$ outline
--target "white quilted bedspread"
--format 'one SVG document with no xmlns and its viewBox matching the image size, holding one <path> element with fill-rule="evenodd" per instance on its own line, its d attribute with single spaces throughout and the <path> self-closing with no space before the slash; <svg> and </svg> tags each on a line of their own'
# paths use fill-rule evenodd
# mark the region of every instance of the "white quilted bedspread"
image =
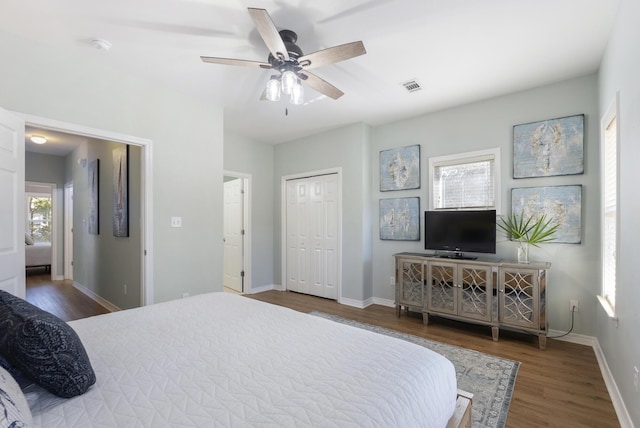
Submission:
<svg viewBox="0 0 640 428">
<path fill-rule="evenodd" d="M 414 344 L 232 294 L 213 293 L 70 322 L 84 343 L 97 377 L 97 383 L 84 395 L 70 399 L 60 399 L 38 388 L 27 392 L 36 427 L 154 427 L 444 427 L 455 407 L 456 383 L 453 365 L 440 355 Z"/>
</svg>

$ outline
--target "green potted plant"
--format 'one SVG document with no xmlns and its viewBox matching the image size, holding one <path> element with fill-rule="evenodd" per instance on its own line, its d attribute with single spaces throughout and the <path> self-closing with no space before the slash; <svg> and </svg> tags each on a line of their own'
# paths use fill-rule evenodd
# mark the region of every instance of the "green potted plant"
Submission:
<svg viewBox="0 0 640 428">
<path fill-rule="evenodd" d="M 523 215 L 519 216 L 514 213 L 508 217 L 501 217 L 496 225 L 515 241 L 519 242 L 518 255 L 518 262 L 523 263 L 529 263 L 529 248 L 531 245 L 539 247 L 539 244 L 549 242 L 555 239 L 553 236 L 560 226 L 558 222 L 553 222 L 553 218 L 549 218 L 544 214 L 535 219 L 533 215 L 526 217 Z"/>
</svg>

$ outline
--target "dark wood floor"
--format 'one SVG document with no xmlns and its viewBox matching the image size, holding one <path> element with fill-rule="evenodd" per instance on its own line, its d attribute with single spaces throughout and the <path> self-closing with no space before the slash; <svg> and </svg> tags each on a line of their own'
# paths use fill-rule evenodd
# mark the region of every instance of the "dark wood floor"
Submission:
<svg viewBox="0 0 640 428">
<path fill-rule="evenodd" d="M 60 281 L 52 281 L 50 272 L 48 272 L 43 268 L 31 268 L 27 270 L 26 279 L 26 300 L 34 305 L 55 315 L 65 321 L 69 321 L 84 318 L 109 312 L 110 311 L 73 287 L 72 281 L 68 280 Z"/>
<path fill-rule="evenodd" d="M 248 296 L 255 299 L 291 308 L 303 312 L 320 311 L 363 322 L 368 323 L 514 360 L 521 361 L 506 427 L 520 428 L 535 427 L 594 427 L 603 428 L 620 426 L 601 374 L 593 349 L 589 347 L 551 339 L 547 343 L 547 350 L 539 351 L 536 337 L 512 332 L 502 332 L 499 342 L 492 342 L 489 328 L 433 318 L 428 326 L 424 326 L 420 314 L 403 315 L 398 319 L 393 308 L 376 305 L 363 309 L 352 308 L 330 300 L 289 292 L 270 291 Z M 64 319 L 75 319 L 109 312 L 65 282 L 51 282 L 46 275 L 28 275 L 27 299 L 37 306 L 50 311 Z"/>
</svg>

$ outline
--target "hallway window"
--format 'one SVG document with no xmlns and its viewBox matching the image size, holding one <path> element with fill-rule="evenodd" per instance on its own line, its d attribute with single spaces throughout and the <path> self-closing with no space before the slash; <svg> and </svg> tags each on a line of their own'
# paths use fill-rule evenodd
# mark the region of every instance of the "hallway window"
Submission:
<svg viewBox="0 0 640 428">
<path fill-rule="evenodd" d="M 27 206 L 25 211 L 27 216 L 26 223 L 27 232 L 29 232 L 35 242 L 43 242 L 50 243 L 51 239 L 52 201 L 50 196 L 41 194 L 27 193 L 25 196 Z"/>
</svg>

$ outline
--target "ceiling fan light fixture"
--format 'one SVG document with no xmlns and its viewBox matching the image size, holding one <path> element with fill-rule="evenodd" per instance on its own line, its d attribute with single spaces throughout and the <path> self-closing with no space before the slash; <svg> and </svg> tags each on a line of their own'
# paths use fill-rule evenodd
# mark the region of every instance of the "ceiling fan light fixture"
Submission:
<svg viewBox="0 0 640 428">
<path fill-rule="evenodd" d="M 279 101 L 281 94 L 281 84 L 278 76 L 273 75 L 267 83 L 266 86 L 266 93 L 265 95 L 268 101 Z"/>
<path fill-rule="evenodd" d="M 297 81 L 294 85 L 292 90 L 290 99 L 290 103 L 295 105 L 299 105 L 303 104 L 304 100 L 304 89 L 299 80 L 297 80 Z"/>
<path fill-rule="evenodd" d="M 33 143 L 41 145 L 46 143 L 47 142 L 47 138 L 43 136 L 37 135 L 32 135 L 30 138 L 30 139 Z"/>
<path fill-rule="evenodd" d="M 293 88 L 297 82 L 298 79 L 296 74 L 292 70 L 287 70 L 282 73 L 281 79 L 282 81 L 282 91 L 287 95 L 291 95 Z"/>
</svg>

